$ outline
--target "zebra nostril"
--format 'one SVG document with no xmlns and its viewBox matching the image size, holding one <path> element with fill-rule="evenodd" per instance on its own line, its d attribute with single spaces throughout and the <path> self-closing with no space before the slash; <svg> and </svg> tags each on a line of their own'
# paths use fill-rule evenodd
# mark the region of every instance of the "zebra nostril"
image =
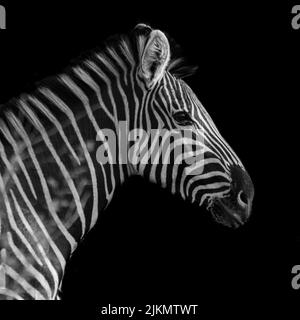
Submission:
<svg viewBox="0 0 300 320">
<path fill-rule="evenodd" d="M 237 195 L 237 201 L 238 205 L 242 208 L 247 208 L 247 212 L 250 214 L 253 199 L 254 195 L 254 189 L 252 181 L 250 177 L 246 171 L 242 168 L 238 166 L 233 166 L 231 169 L 232 184 L 232 188 L 233 194 Z"/>
<path fill-rule="evenodd" d="M 238 194 L 238 202 L 242 207 L 246 207 L 248 204 L 248 199 L 244 191 L 241 190 Z"/>
</svg>

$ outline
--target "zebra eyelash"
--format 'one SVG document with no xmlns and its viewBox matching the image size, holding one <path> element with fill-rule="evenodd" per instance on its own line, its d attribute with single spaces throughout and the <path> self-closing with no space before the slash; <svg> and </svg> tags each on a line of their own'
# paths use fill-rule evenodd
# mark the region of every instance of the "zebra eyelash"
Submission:
<svg viewBox="0 0 300 320">
<path fill-rule="evenodd" d="M 187 111 L 181 110 L 181 111 L 174 112 L 172 116 L 175 121 L 179 124 L 183 126 L 193 125 L 194 123 L 194 122 L 191 116 Z"/>
</svg>

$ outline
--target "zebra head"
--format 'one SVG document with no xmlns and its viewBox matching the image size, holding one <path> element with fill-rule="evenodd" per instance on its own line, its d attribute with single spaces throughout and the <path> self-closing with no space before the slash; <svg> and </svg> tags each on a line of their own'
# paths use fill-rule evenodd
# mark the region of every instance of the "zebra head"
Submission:
<svg viewBox="0 0 300 320">
<path fill-rule="evenodd" d="M 147 149 L 148 153 L 147 164 L 140 161 L 133 165 L 136 173 L 140 174 L 180 195 L 186 200 L 206 207 L 212 214 L 216 221 L 224 225 L 236 228 L 246 222 L 250 215 L 254 192 L 252 181 L 238 157 L 220 134 L 209 115 L 192 90 L 183 80 L 175 76 L 171 69 L 175 62 L 170 59 L 171 54 L 169 42 L 165 34 L 159 30 L 154 30 L 143 24 L 139 24 L 135 29 L 134 33 L 136 38 L 138 57 L 138 63 L 135 76 L 138 81 L 141 93 L 138 110 L 135 117 L 135 125 L 146 128 L 147 133 L 151 130 L 151 142 L 140 139 L 140 153 Z"/>
</svg>

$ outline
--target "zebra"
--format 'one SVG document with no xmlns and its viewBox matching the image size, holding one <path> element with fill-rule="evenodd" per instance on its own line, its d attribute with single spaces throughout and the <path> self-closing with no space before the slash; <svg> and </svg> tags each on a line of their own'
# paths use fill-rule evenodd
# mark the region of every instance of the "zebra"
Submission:
<svg viewBox="0 0 300 320">
<path fill-rule="evenodd" d="M 125 35 L 120 35 L 105 44 L 103 48 L 90 52 L 57 75 L 41 81 L 31 93 L 24 93 L 2 105 L 0 113 L 0 300 L 55 300 L 59 298 L 66 264 L 78 245 L 97 222 L 99 215 L 109 204 L 117 187 L 133 175 L 140 175 L 180 196 L 185 200 L 206 208 L 218 222 L 226 226 L 236 228 L 244 224 L 250 216 L 254 193 L 254 188 L 250 177 L 237 155 L 222 137 L 208 114 L 192 90 L 180 75 L 181 59 L 171 57 L 172 51 L 169 38 L 165 33 L 146 24 L 139 24 Z M 152 129 L 163 129 L 167 132 L 188 132 L 190 136 L 175 135 L 172 141 L 162 138 L 148 142 L 137 138 L 139 152 L 149 150 L 147 161 L 134 161 L 123 157 L 119 125 L 122 120 L 127 130 L 142 129 L 147 133 Z M 196 159 L 192 164 L 187 161 L 157 161 L 153 164 L 149 159 L 172 158 L 176 150 L 182 150 L 179 154 L 183 160 Z M 114 132 L 116 145 L 114 150 L 105 135 L 106 128 Z M 118 161 L 99 161 L 99 151 L 103 149 L 110 160 L 114 152 Z M 127 155 L 132 143 L 126 146 Z"/>
</svg>

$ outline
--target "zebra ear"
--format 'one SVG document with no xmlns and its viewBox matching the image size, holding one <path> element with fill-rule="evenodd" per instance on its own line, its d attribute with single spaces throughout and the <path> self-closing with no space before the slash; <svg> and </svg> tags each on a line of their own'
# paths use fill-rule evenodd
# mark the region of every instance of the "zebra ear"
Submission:
<svg viewBox="0 0 300 320">
<path fill-rule="evenodd" d="M 141 60 L 141 69 L 140 67 L 141 74 L 145 81 L 148 88 L 150 89 L 154 85 L 162 78 L 170 59 L 170 47 L 169 42 L 167 38 L 164 33 L 159 30 L 153 30 L 150 34 L 149 38 L 145 47 Z"/>
</svg>

